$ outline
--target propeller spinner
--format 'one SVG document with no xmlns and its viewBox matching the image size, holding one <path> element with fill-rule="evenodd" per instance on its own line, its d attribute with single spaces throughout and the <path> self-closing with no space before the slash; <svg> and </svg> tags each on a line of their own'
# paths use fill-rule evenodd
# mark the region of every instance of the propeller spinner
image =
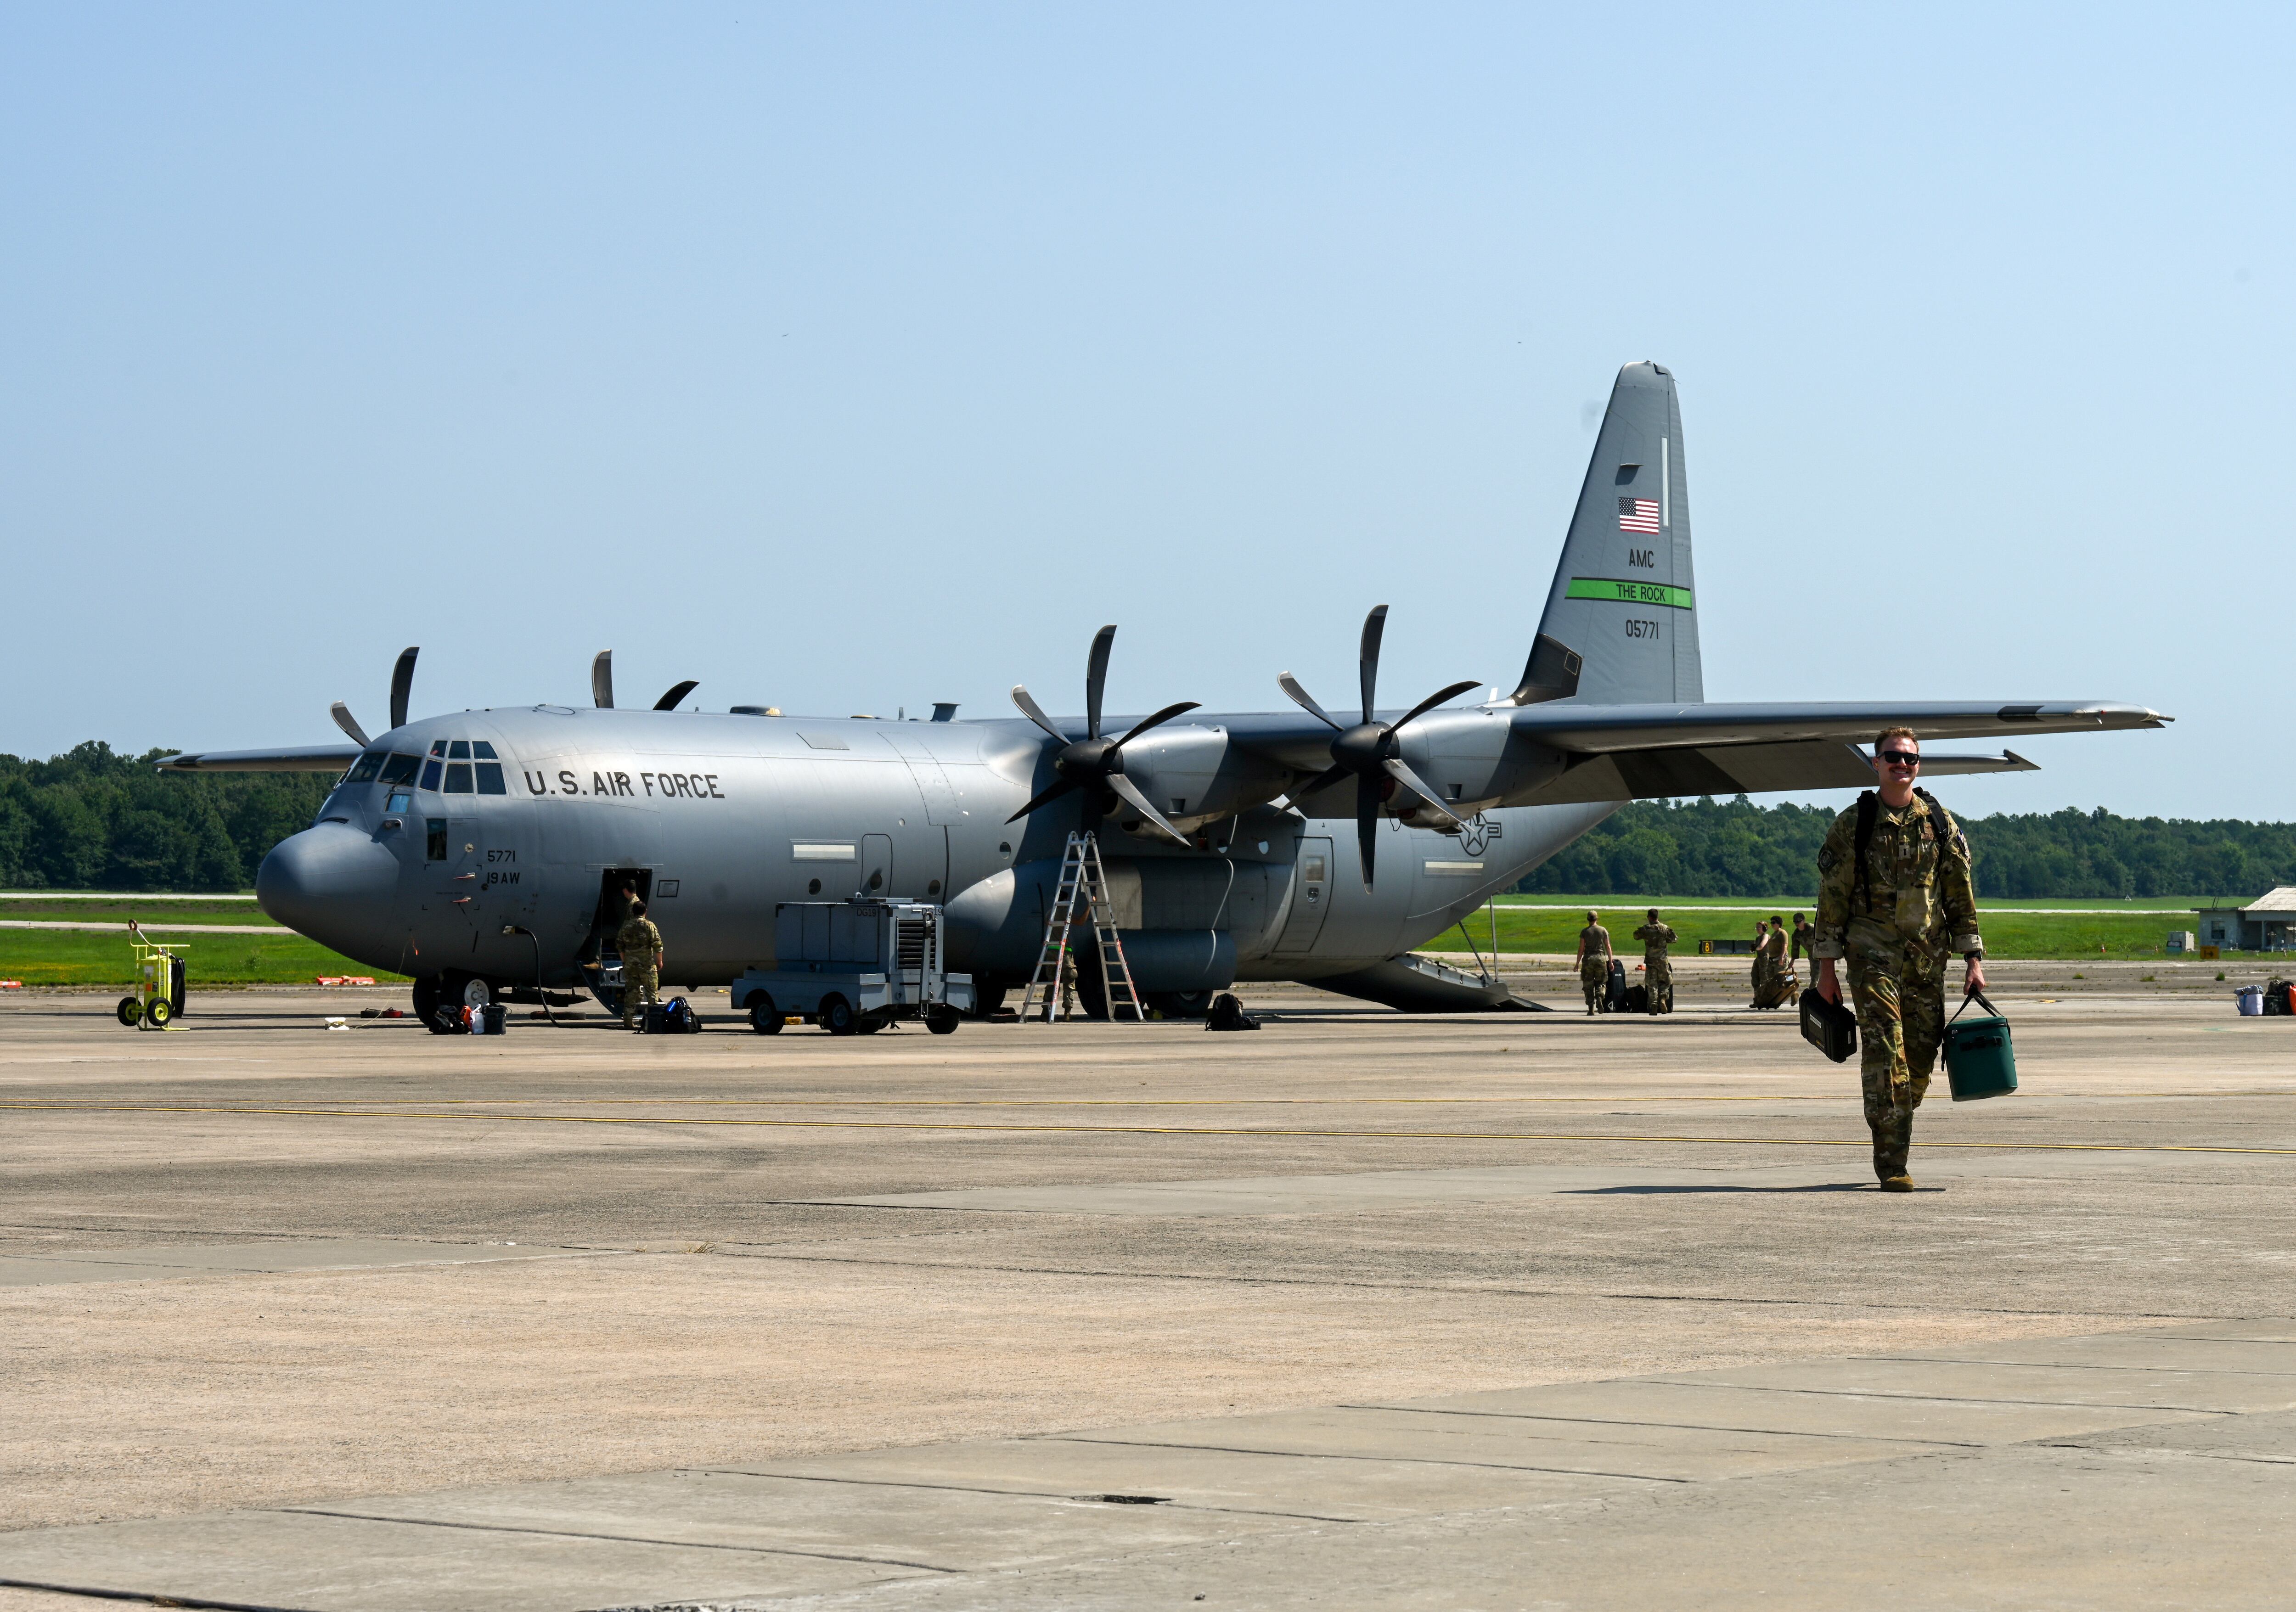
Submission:
<svg viewBox="0 0 2296 1612">
<path fill-rule="evenodd" d="M 1107 667 L 1116 626 L 1103 626 L 1094 637 L 1087 662 L 1086 695 L 1087 736 L 1074 741 L 1054 724 L 1022 685 L 1014 685 L 1011 694 L 1017 708 L 1062 748 L 1054 755 L 1055 781 L 1013 814 L 1007 821 L 1013 822 L 1078 788 L 1087 790 L 1086 820 L 1088 829 L 1108 810 L 1107 797 L 1116 796 L 1177 843 L 1189 843 L 1122 772 L 1122 748 L 1144 733 L 1199 706 L 1195 701 L 1171 704 L 1144 719 L 1119 739 L 1102 737 L 1102 708 Z"/>
<path fill-rule="evenodd" d="M 1334 765 L 1292 793 L 1294 799 L 1316 793 L 1351 774 L 1357 778 L 1357 825 L 1365 888 L 1373 888 L 1378 811 L 1399 782 L 1456 825 L 1461 822 L 1437 793 L 1400 759 L 1398 732 L 1408 724 L 1440 704 L 1477 685 L 1472 680 L 1454 683 L 1429 697 L 1391 724 L 1374 717 L 1374 697 L 1378 664 L 1388 605 L 1380 604 L 1368 612 L 1358 648 L 1362 721 L 1355 726 L 1345 726 L 1323 709 L 1288 670 L 1279 675 L 1279 684 L 1289 698 L 1338 732 L 1330 748 Z"/>
</svg>

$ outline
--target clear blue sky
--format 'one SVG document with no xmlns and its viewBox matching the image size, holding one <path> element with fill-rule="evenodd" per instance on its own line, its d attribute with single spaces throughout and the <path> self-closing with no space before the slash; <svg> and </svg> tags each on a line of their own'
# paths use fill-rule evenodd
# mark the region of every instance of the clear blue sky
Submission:
<svg viewBox="0 0 2296 1612">
<path fill-rule="evenodd" d="M 1337 700 L 1365 608 L 1392 604 L 1383 694 L 1399 705 L 1456 676 L 1507 684 L 1521 667 L 1611 376 L 1628 359 L 1666 362 L 1682 385 L 1709 697 L 2116 698 L 2176 714 L 2170 732 L 2033 741 L 2042 773 L 1951 785 L 1961 806 L 2285 817 L 2296 762 L 2280 747 L 2289 549 L 2276 484 L 2290 443 L 2292 14 L 2286 8 L 1030 6 L 6 6 L 0 16 L 0 547 L 11 603 L 0 749 L 326 742 L 332 698 L 380 728 L 393 655 L 419 642 L 416 710 L 586 698 L 590 655 L 612 646 L 627 704 L 695 676 L 704 705 L 1007 714 L 1011 683 L 1074 711 L 1093 628 L 1120 622 L 1111 702 L 1271 708 L 1281 668 Z"/>
</svg>

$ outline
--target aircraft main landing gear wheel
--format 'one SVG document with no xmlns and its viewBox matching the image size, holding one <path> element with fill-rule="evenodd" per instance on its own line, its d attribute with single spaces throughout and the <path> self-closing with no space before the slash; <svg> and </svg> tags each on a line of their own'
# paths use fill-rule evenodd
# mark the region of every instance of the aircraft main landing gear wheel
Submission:
<svg viewBox="0 0 2296 1612">
<path fill-rule="evenodd" d="M 857 1020 L 851 1005 L 840 995 L 832 993 L 820 1000 L 815 1018 L 819 1026 L 832 1035 L 848 1035 L 857 1033 Z"/>
<path fill-rule="evenodd" d="M 445 1006 L 480 1009 L 492 1004 L 496 1000 L 493 989 L 487 980 L 478 977 L 455 973 L 449 973 L 442 977 L 439 988 L 440 999 Z"/>
<path fill-rule="evenodd" d="M 166 997 L 155 997 L 144 1006 L 144 1019 L 146 1025 L 154 1029 L 165 1029 L 174 1016 L 171 1003 Z"/>
<path fill-rule="evenodd" d="M 133 1028 L 140 1022 L 142 1016 L 142 1004 L 135 996 L 131 995 L 121 998 L 116 1011 L 118 1020 L 124 1027 Z"/>
<path fill-rule="evenodd" d="M 785 1016 L 767 994 L 757 993 L 750 997 L 749 1009 L 752 1028 L 758 1035 L 775 1035 L 783 1028 Z"/>
</svg>

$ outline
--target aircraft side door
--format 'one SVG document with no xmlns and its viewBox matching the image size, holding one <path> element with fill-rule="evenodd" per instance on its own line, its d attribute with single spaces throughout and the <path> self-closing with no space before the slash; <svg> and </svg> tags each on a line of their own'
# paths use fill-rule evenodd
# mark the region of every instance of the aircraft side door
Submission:
<svg viewBox="0 0 2296 1612">
<path fill-rule="evenodd" d="M 1304 837 L 1300 840 L 1292 873 L 1292 898 L 1284 927 L 1272 952 L 1275 956 L 1298 956 L 1312 950 L 1323 929 L 1331 901 L 1331 877 L 1332 867 L 1332 841 L 1327 837 Z"/>
<path fill-rule="evenodd" d="M 890 834 L 872 833 L 862 836 L 861 858 L 859 871 L 859 893 L 873 896 L 888 896 L 893 888 L 893 843 Z"/>
</svg>

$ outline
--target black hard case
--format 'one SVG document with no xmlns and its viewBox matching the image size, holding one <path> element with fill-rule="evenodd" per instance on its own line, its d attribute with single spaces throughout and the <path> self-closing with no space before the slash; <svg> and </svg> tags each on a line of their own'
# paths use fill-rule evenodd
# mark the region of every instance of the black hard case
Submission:
<svg viewBox="0 0 2296 1612">
<path fill-rule="evenodd" d="M 1846 1060 L 1858 1050 L 1856 1014 L 1845 1004 L 1829 1002 L 1814 987 L 1805 989 L 1800 999 L 1800 1022 L 1803 1037 L 1836 1064 Z"/>
</svg>

